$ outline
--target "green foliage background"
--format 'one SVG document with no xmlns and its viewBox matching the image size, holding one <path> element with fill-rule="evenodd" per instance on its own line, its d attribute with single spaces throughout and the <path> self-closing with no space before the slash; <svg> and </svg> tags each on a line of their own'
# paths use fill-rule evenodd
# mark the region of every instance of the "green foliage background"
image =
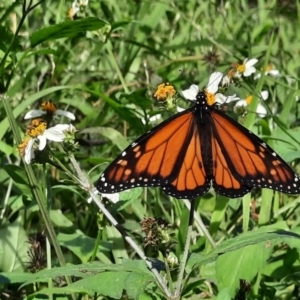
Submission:
<svg viewBox="0 0 300 300">
<path fill-rule="evenodd" d="M 258 68 L 263 70 L 271 63 L 280 71 L 281 77 L 264 76 L 246 85 L 229 90 L 243 98 L 250 94 L 257 96 L 248 114 L 239 120 L 264 139 L 299 173 L 299 87 L 300 41 L 299 33 L 300 1 L 146 1 L 121 0 L 117 1 L 90 1 L 71 21 L 66 16 L 73 3 L 69 1 L 13 2 L 7 1 L 0 4 L 0 155 L 1 159 L 0 180 L 0 272 L 1 299 L 16 298 L 38 299 L 42 295 L 49 295 L 50 299 L 126 299 L 167 299 L 156 284 L 153 276 L 115 227 L 110 225 L 94 203 L 87 203 L 88 193 L 66 174 L 50 164 L 25 166 L 16 149 L 27 125 L 23 118 L 28 109 L 38 108 L 41 101 L 51 100 L 61 109 L 66 109 L 74 113 L 79 147 L 74 156 L 93 183 L 109 163 L 131 142 L 156 124 L 149 121 L 150 116 L 161 113 L 164 119 L 174 113 L 162 109 L 152 96 L 160 82 L 170 82 L 179 92 L 193 83 L 206 86 L 210 73 L 217 70 L 225 73 L 233 62 L 255 57 L 259 59 Z M 216 245 L 214 250 L 196 222 L 186 269 L 182 299 L 244 299 L 236 296 L 242 278 L 253 285 L 246 299 L 299 299 L 299 209 L 299 197 L 281 194 L 268 190 L 256 191 L 242 199 L 227 199 L 210 192 L 197 202 L 196 215 L 201 217 Z M 163 217 L 170 225 L 169 231 L 172 241 L 158 249 L 148 246 L 143 250 L 169 282 L 176 281 L 178 267 L 170 268 L 170 272 L 166 272 L 164 263 L 170 256 L 169 251 L 180 261 L 185 242 L 189 212 L 182 200 L 171 199 L 158 189 L 138 189 L 122 193 L 119 204 L 108 204 L 107 208 L 139 245 L 144 246 L 140 222 L 145 217 Z M 29 237 L 50 227 L 54 228 L 49 234 L 53 247 L 47 251 L 48 270 L 30 273 Z M 265 118 L 259 119 L 254 112 L 259 99 L 259 92 L 266 89 L 271 93 L 269 99 L 264 103 L 270 110 Z M 50 145 L 55 156 L 76 175 L 66 153 L 54 143 Z M 43 209 L 47 200 L 50 204 L 49 219 Z M 230 104 L 226 113 L 237 119 Z M 28 7 L 38 4 L 30 13 Z M 57 253 L 59 246 L 62 251 L 62 257 Z M 62 268 L 63 260 L 69 265 Z"/>
</svg>

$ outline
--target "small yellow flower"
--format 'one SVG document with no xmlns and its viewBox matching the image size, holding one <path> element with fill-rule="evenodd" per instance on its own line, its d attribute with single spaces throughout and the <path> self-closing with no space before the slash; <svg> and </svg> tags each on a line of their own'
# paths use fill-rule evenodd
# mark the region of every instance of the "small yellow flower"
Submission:
<svg viewBox="0 0 300 300">
<path fill-rule="evenodd" d="M 247 77 L 256 72 L 256 68 L 253 66 L 259 61 L 255 58 L 251 58 L 253 59 L 245 59 L 243 63 L 244 64 L 238 64 L 236 68 L 237 70 L 237 74 L 236 72 L 235 77 L 239 77 L 243 75 L 245 77 Z"/>
<path fill-rule="evenodd" d="M 161 101 L 172 98 L 176 93 L 176 91 L 172 85 L 169 85 L 169 83 L 163 83 L 159 85 L 154 95 L 155 98 L 159 101 Z"/>
</svg>

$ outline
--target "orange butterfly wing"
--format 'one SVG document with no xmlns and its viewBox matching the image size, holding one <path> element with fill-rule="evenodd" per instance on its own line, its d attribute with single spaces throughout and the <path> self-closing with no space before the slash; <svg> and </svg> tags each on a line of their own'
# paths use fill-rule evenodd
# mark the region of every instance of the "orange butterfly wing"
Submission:
<svg viewBox="0 0 300 300">
<path fill-rule="evenodd" d="M 248 192 L 254 187 L 268 188 L 291 194 L 300 193 L 299 178 L 289 166 L 267 145 L 259 138 L 241 125 L 213 106 L 207 105 L 207 98 L 205 92 L 198 92 L 196 103 L 193 107 L 166 120 L 142 136 L 125 149 L 119 157 L 111 163 L 98 180 L 97 187 L 101 193 L 113 193 L 140 186 L 159 186 L 168 194 L 178 198 L 193 198 L 205 194 L 210 188 L 212 184 L 217 193 L 233 198 L 242 196 Z"/>
<path fill-rule="evenodd" d="M 194 197 L 205 194 L 210 188 L 210 180 L 207 176 L 202 160 L 201 143 L 197 125 L 191 108 L 165 121 L 138 139 L 123 151 L 123 152 L 116 160 L 112 162 L 100 177 L 97 186 L 98 190 L 102 193 L 115 193 L 127 189 L 140 186 L 161 186 L 165 193 L 172 195 L 179 198 L 185 198 Z"/>
<path fill-rule="evenodd" d="M 213 174 L 214 174 L 213 187 L 220 194 L 232 197 L 236 197 L 244 195 L 254 187 L 267 188 L 277 190 L 282 192 L 295 194 L 300 193 L 299 179 L 295 173 L 283 159 L 277 154 L 263 141 L 250 131 L 226 115 L 215 109 L 211 114 L 213 120 L 212 149 L 212 155 L 214 163 Z"/>
</svg>

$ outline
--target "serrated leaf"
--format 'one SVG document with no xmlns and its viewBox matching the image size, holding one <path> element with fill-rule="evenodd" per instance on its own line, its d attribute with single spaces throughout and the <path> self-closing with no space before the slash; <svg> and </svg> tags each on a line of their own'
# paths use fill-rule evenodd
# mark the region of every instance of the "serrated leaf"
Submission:
<svg viewBox="0 0 300 300">
<path fill-rule="evenodd" d="M 66 21 L 59 24 L 54 25 L 43 28 L 33 33 L 30 37 L 30 41 L 32 48 L 43 42 L 56 39 L 70 37 L 74 37 L 85 32 L 90 31 L 98 30 L 106 26 L 110 28 L 110 24 L 105 21 L 98 18 L 92 17 L 87 18 L 73 21 Z"/>
<path fill-rule="evenodd" d="M 195 253 L 192 254 L 189 259 L 186 266 L 187 270 L 190 272 L 195 268 L 210 263 L 214 262 L 218 257 L 220 255 L 233 251 L 240 249 L 247 246 L 270 241 L 275 241 L 280 242 L 284 241 L 288 243 L 293 239 L 299 239 L 300 235 L 288 231 L 280 230 L 269 232 L 269 230 L 275 230 L 265 226 L 255 231 L 247 232 L 240 235 L 234 238 L 225 241 L 219 245 L 211 252 L 207 255 L 203 256 Z"/>
<path fill-rule="evenodd" d="M 258 272 L 266 263 L 268 259 L 271 255 L 273 248 L 272 243 L 267 242 L 263 242 L 258 244 L 247 246 L 237 250 L 229 252 L 219 256 L 216 263 L 216 275 L 218 282 L 218 286 L 220 289 L 224 288 L 228 288 L 232 298 L 234 295 L 236 290 L 239 286 L 239 280 L 244 279 L 250 281 L 256 276 Z M 275 238 L 275 242 L 277 241 Z"/>
</svg>

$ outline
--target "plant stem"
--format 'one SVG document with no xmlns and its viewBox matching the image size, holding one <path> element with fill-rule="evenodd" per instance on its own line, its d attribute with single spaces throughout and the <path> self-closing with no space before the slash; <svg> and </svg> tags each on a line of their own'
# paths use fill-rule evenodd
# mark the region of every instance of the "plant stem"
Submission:
<svg viewBox="0 0 300 300">
<path fill-rule="evenodd" d="M 195 203 L 195 199 L 193 199 L 189 202 L 191 202 L 190 207 L 189 221 L 187 233 L 186 241 L 183 254 L 182 256 L 182 260 L 180 264 L 180 267 L 178 276 L 177 283 L 173 299 L 180 299 L 180 294 L 181 296 L 183 278 L 186 264 L 188 257 L 188 255 L 190 244 L 191 239 L 193 222 L 194 218 Z"/>
</svg>

